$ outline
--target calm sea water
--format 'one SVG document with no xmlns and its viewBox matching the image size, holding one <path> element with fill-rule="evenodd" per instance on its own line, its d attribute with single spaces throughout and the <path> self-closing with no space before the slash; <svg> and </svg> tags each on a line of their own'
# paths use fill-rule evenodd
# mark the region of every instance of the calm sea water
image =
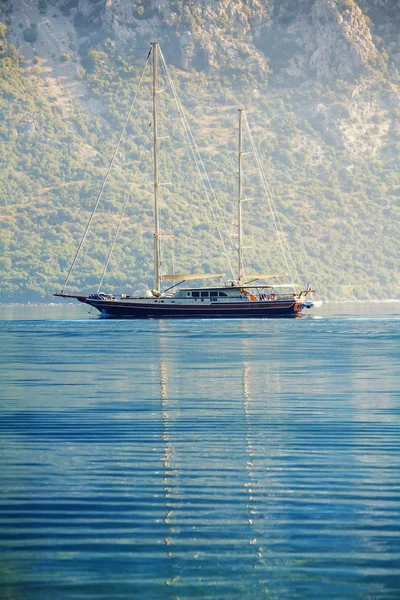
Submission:
<svg viewBox="0 0 400 600">
<path fill-rule="evenodd" d="M 400 407 L 399 390 L 400 304 L 323 307 L 316 318 L 267 321 L 109 321 L 90 316 L 80 307 L 0 307 L 1 452 L 0 457 L 0 599 L 129 599 L 400 599 Z"/>
</svg>

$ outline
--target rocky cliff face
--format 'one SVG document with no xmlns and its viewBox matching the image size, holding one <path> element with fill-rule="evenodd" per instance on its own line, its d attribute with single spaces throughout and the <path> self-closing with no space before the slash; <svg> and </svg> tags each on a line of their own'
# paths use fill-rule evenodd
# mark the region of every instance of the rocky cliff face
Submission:
<svg viewBox="0 0 400 600">
<path fill-rule="evenodd" d="M 279 0 L 259 1 L 228 0 L 218 1 L 187 2 L 148 0 L 144 2 L 132 2 L 128 0 L 103 0 L 95 4 L 88 0 L 80 0 L 77 13 L 112 30 L 122 50 L 127 47 L 135 47 L 141 40 L 161 36 L 176 52 L 176 58 L 181 67 L 205 70 L 235 69 L 241 64 L 261 78 L 269 72 L 268 60 L 272 46 L 278 56 L 280 43 L 286 52 L 288 44 L 292 44 L 293 55 L 287 57 L 286 72 L 291 75 L 301 77 L 308 71 L 314 72 L 318 77 L 347 76 L 355 72 L 377 56 L 378 52 L 372 40 L 368 22 L 360 7 L 351 1 L 329 0 L 301 1 L 296 3 Z M 393 10 L 397 4 L 386 0 L 386 10 Z"/>
<path fill-rule="evenodd" d="M 371 36 L 370 23 L 366 8 L 375 12 L 382 6 L 382 14 L 390 15 L 399 10 L 399 0 L 372 0 L 356 3 L 352 0 L 301 0 L 294 2 L 287 0 L 203 0 L 199 1 L 167 0 L 51 0 L 47 1 L 8 0 L 7 7 L 21 20 L 18 24 L 12 19 L 13 29 L 21 44 L 25 43 L 19 25 L 37 21 L 42 34 L 41 45 L 48 43 L 52 50 L 60 51 L 60 43 L 64 37 L 78 47 L 88 38 L 94 43 L 109 34 L 120 54 L 128 54 L 133 50 L 141 51 L 150 39 L 158 38 L 172 61 L 180 68 L 204 71 L 224 71 L 229 73 L 241 68 L 264 80 L 272 70 L 282 78 L 286 76 L 301 78 L 309 76 L 329 78 L 336 77 L 345 78 L 356 74 L 370 62 L 377 59 L 379 52 Z"/>
<path fill-rule="evenodd" d="M 308 12 L 300 11 L 295 20 L 288 28 L 288 32 L 294 36 L 300 48 L 300 52 L 296 53 L 290 60 L 291 65 L 288 70 L 289 73 L 301 76 L 307 70 L 315 73 L 318 78 L 340 77 L 345 78 L 355 73 L 372 59 L 376 58 L 378 52 L 372 40 L 369 27 L 364 15 L 359 7 L 351 3 L 340 4 L 334 0 L 316 0 L 310 7 Z"/>
<path fill-rule="evenodd" d="M 271 48 L 278 57 L 278 63 L 282 63 L 282 56 L 292 51 L 283 70 L 292 76 L 303 77 L 309 70 L 319 77 L 346 77 L 356 72 L 370 61 L 377 57 L 378 51 L 372 40 L 368 19 L 359 6 L 352 1 L 330 0 L 301 1 L 296 3 L 279 0 L 248 0 L 233 0 L 189 2 L 149 0 L 138 2 L 127 0 L 104 0 L 94 3 L 90 0 L 79 0 L 77 7 L 71 10 L 75 15 L 77 22 L 108 28 L 112 32 L 121 51 L 136 47 L 145 40 L 161 37 L 164 46 L 169 47 L 178 65 L 186 69 L 215 70 L 236 70 L 239 64 L 259 77 L 265 77 L 270 70 Z M 394 10 L 399 3 L 386 0 L 385 5 L 387 10 Z"/>
<path fill-rule="evenodd" d="M 112 31 L 121 52 L 136 48 L 146 40 L 157 38 L 169 52 L 178 66 L 187 69 L 209 70 L 236 69 L 238 64 L 245 64 L 249 71 L 261 75 L 268 73 L 268 63 L 265 56 L 252 43 L 252 35 L 257 35 L 270 20 L 272 5 L 258 0 L 251 0 L 245 3 L 240 0 L 233 0 L 192 2 L 147 0 L 140 2 L 131 2 L 127 0 L 103 0 L 95 5 L 89 0 L 80 0 L 76 11 L 86 19 Z"/>
</svg>

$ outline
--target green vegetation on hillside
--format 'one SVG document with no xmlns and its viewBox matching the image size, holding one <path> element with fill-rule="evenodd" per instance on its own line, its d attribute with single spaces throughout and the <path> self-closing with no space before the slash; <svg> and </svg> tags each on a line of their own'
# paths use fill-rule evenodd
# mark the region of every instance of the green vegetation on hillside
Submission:
<svg viewBox="0 0 400 600">
<path fill-rule="evenodd" d="M 202 73 L 193 70 L 171 69 L 227 223 L 234 233 L 236 182 L 236 108 L 244 104 L 274 196 L 282 225 L 303 282 L 311 280 L 325 298 L 372 298 L 375 293 L 394 298 L 399 290 L 398 253 L 400 198 L 398 106 L 399 76 L 393 63 L 384 71 L 376 60 L 351 80 L 277 80 L 274 69 L 281 73 L 284 57 L 276 61 L 270 52 L 271 76 L 259 82 L 243 66 L 234 72 Z M 83 40 L 81 81 L 87 86 L 88 97 L 100 100 L 102 108 L 96 117 L 75 101 L 72 110 L 66 110 L 59 98 L 45 88 L 39 60 L 28 68 L 15 48 L 8 43 L 4 26 L 0 30 L 0 132 L 1 188 L 0 246 L 1 300 L 47 299 L 60 288 L 87 221 L 135 90 L 148 48 L 121 56 L 109 33 Z M 160 100 L 166 115 L 162 125 L 161 170 L 163 185 L 162 225 L 165 235 L 175 235 L 175 242 L 165 239 L 165 264 L 178 270 L 228 271 L 220 247 L 216 225 L 179 126 L 176 111 L 166 90 Z M 118 219 L 147 130 L 150 106 L 141 92 L 138 98 L 138 112 L 131 120 L 95 221 L 71 281 L 71 289 L 92 290 L 97 286 Z M 151 153 L 146 152 L 103 289 L 127 292 L 152 284 L 152 238 Z M 249 245 L 246 262 L 250 270 L 284 268 L 277 246 L 266 201 L 262 195 L 251 155 L 246 160 L 245 194 L 251 199 L 246 205 L 245 230 Z M 371 115 L 361 118 L 357 111 L 363 105 L 371 107 Z M 367 145 L 372 138 L 380 145 L 374 152 Z M 235 264 L 235 251 L 230 249 L 231 261 Z M 147 72 L 144 83 L 151 83 Z"/>
</svg>

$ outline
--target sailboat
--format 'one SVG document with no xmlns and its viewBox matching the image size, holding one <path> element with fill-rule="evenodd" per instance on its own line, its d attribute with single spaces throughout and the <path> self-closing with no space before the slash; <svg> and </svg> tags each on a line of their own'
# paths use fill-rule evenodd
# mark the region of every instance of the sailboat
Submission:
<svg viewBox="0 0 400 600">
<path fill-rule="evenodd" d="M 92 294 L 66 293 L 66 286 L 91 222 L 93 213 L 69 271 L 62 290 L 54 295 L 65 298 L 72 298 L 97 309 L 103 317 L 129 319 L 172 319 L 265 318 L 298 316 L 303 310 L 319 306 L 321 302 L 310 284 L 302 291 L 298 283 L 275 283 L 277 278 L 288 277 L 288 273 L 246 273 L 244 266 L 243 220 L 242 171 L 243 143 L 243 121 L 245 117 L 243 108 L 238 109 L 239 122 L 238 161 L 237 218 L 237 271 L 234 278 L 227 280 L 224 273 L 198 273 L 166 274 L 162 273 L 161 253 L 160 206 L 159 160 L 158 155 L 158 95 L 159 47 L 158 42 L 153 41 L 147 58 L 151 55 L 152 69 L 153 107 L 152 115 L 153 149 L 154 225 L 154 288 L 138 296 L 108 294 L 98 291 Z M 187 282 L 206 279 L 215 281 L 212 285 L 191 287 Z M 163 282 L 169 282 L 169 288 L 162 290 Z M 95 209 L 99 201 L 99 195 Z"/>
</svg>

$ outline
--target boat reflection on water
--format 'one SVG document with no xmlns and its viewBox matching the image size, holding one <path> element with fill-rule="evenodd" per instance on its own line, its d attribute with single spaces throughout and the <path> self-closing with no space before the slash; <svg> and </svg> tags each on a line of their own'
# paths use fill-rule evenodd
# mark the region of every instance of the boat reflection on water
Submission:
<svg viewBox="0 0 400 600">
<path fill-rule="evenodd" d="M 258 499 L 261 484 L 257 470 L 257 445 L 264 447 L 265 438 L 261 441 L 257 432 L 253 432 L 254 424 L 258 419 L 261 408 L 252 398 L 251 381 L 253 375 L 260 381 L 269 397 L 280 393 L 279 373 L 273 372 L 268 363 L 254 362 L 254 350 L 251 343 L 252 333 L 243 322 L 239 324 L 237 346 L 239 361 L 232 370 L 219 369 L 215 364 L 209 370 L 203 363 L 192 365 L 189 374 L 178 353 L 171 352 L 170 338 L 171 332 L 167 324 L 161 321 L 156 324 L 159 331 L 159 362 L 151 365 L 154 374 L 158 373 L 163 450 L 161 461 L 163 471 L 165 544 L 171 572 L 164 584 L 179 586 L 183 577 L 186 582 L 203 568 L 210 572 L 240 555 L 240 563 L 234 569 L 243 575 L 245 570 L 265 569 L 264 554 L 269 551 L 264 525 L 269 518 L 264 508 L 260 509 Z M 215 377 L 222 378 L 223 397 L 216 398 L 213 393 Z M 232 582 L 233 588 L 245 593 L 247 588 L 234 576 Z M 199 337 L 200 346 L 205 340 L 193 322 L 193 337 Z M 268 406 L 262 406 L 262 412 L 268 411 Z M 275 452 L 271 445 L 271 458 Z"/>
<path fill-rule="evenodd" d="M 166 341 L 162 334 L 163 326 L 162 322 L 159 323 L 160 335 L 160 361 L 159 370 L 162 429 L 163 455 L 161 460 L 163 471 L 162 483 L 164 488 L 165 508 L 164 523 L 167 530 L 164 539 L 164 543 L 166 547 L 167 556 L 170 561 L 171 576 L 165 581 L 165 585 L 173 585 L 175 578 L 173 571 L 173 554 L 170 545 L 176 531 L 173 525 L 174 513 L 179 509 L 180 505 L 178 498 L 179 480 L 179 473 L 174 466 L 175 459 L 174 450 L 174 441 L 170 434 L 169 427 L 169 420 L 172 415 L 173 407 L 172 400 L 168 398 L 167 385 L 168 387 L 167 370 L 163 357 L 164 348 Z"/>
</svg>

